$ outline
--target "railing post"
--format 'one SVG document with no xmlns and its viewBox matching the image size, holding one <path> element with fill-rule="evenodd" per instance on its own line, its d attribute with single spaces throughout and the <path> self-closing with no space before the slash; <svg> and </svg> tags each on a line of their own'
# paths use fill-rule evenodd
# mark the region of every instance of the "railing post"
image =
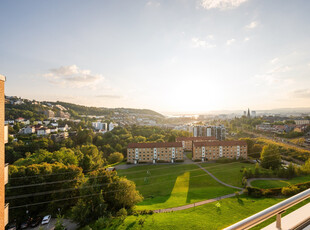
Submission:
<svg viewBox="0 0 310 230">
<path fill-rule="evenodd" d="M 276 228 L 281 230 L 282 229 L 281 222 L 281 214 L 285 212 L 285 210 L 281 212 L 276 215 Z"/>
</svg>

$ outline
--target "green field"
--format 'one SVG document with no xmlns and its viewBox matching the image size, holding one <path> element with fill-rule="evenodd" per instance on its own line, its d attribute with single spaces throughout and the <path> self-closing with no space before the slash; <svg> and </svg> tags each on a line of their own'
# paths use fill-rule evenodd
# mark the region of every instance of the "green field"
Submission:
<svg viewBox="0 0 310 230">
<path fill-rule="evenodd" d="M 225 163 L 227 164 L 219 163 L 201 163 L 200 165 L 205 168 L 216 177 L 222 181 L 228 184 L 235 186 L 242 187 L 242 180 L 243 176 L 242 172 L 243 168 L 247 168 L 247 169 L 251 168 L 254 172 L 255 165 L 254 164 L 235 162 L 231 162 L 233 163 Z"/>
<path fill-rule="evenodd" d="M 153 210 L 180 206 L 228 194 L 235 192 L 237 190 L 221 185 L 202 170 L 196 164 L 179 164 L 177 165 L 155 165 L 134 167 L 126 170 L 118 170 L 118 174 L 121 176 L 125 176 L 136 183 L 138 189 L 144 197 L 144 201 L 137 205 L 137 209 L 148 209 Z"/>
<path fill-rule="evenodd" d="M 262 188 L 264 189 L 275 188 L 284 187 L 295 184 L 299 183 L 308 182 L 310 181 L 310 175 L 305 176 L 297 177 L 296 177 L 289 180 L 260 180 L 252 181 L 251 184 L 254 187 Z"/>
<path fill-rule="evenodd" d="M 170 213 L 163 213 L 150 215 L 130 216 L 127 217 L 123 225 L 117 227 L 117 229 L 183 229 L 221 229 L 237 222 L 266 208 L 279 202 L 283 199 L 269 198 L 263 198 L 257 199 L 241 196 L 240 201 L 236 198 L 228 198 L 220 201 L 220 208 L 216 208 L 216 202 L 189 209 Z M 138 223 L 140 219 L 145 219 L 145 222 L 142 228 Z"/>
</svg>

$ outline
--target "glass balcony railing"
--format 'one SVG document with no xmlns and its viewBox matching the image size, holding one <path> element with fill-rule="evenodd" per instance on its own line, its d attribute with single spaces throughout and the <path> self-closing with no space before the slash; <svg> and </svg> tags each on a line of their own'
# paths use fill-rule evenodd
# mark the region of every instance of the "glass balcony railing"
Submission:
<svg viewBox="0 0 310 230">
<path fill-rule="evenodd" d="M 10 204 L 6 203 L 4 209 L 4 225 L 6 226 L 8 224 L 9 218 L 9 205 Z"/>
<path fill-rule="evenodd" d="M 5 125 L 4 128 L 4 142 L 5 144 L 8 143 L 8 125 Z"/>
<path fill-rule="evenodd" d="M 8 182 L 9 169 L 8 171 L 9 167 L 9 164 L 7 164 L 9 163 L 5 164 L 4 171 L 4 181 L 6 185 Z"/>
</svg>

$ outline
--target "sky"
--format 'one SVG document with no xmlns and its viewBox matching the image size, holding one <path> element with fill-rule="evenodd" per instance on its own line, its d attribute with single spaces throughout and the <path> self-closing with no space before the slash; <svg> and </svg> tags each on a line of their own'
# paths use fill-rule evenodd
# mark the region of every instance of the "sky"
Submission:
<svg viewBox="0 0 310 230">
<path fill-rule="evenodd" d="M 246 110 L 249 106 L 253 110 L 296 107 L 310 107 L 310 1 L 306 0 L 132 0 L 55 0 L 51 1 L 33 0 L 0 0 L 1 17 L 0 24 L 0 73 L 6 76 L 6 95 L 38 100 L 63 101 L 92 106 L 105 107 L 123 107 L 152 109 L 165 114 L 182 113 L 199 113 L 217 110 Z"/>
</svg>

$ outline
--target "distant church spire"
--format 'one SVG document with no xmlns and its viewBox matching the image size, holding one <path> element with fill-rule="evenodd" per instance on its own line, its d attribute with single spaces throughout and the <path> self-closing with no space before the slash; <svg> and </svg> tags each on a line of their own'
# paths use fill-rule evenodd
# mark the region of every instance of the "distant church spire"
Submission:
<svg viewBox="0 0 310 230">
<path fill-rule="evenodd" d="M 247 117 L 250 118 L 250 111 L 248 107 L 248 110 Z"/>
</svg>

